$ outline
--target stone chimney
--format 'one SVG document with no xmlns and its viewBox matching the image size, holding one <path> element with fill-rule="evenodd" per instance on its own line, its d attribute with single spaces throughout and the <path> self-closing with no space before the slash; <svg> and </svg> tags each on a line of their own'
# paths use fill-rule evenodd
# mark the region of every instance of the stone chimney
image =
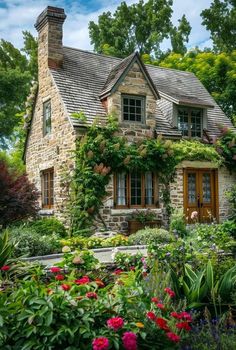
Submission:
<svg viewBox="0 0 236 350">
<path fill-rule="evenodd" d="M 35 26 L 38 32 L 38 56 L 39 70 L 39 74 L 43 72 L 47 68 L 51 68 L 56 69 L 62 67 L 63 63 L 63 48 L 62 50 L 63 24 L 66 17 L 64 9 L 55 7 L 48 6 L 38 17 Z"/>
</svg>

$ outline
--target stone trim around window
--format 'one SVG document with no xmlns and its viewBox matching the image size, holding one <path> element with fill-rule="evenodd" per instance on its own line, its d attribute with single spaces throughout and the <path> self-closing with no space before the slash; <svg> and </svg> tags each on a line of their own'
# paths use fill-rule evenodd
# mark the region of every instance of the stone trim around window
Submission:
<svg viewBox="0 0 236 350">
<path fill-rule="evenodd" d="M 121 104 L 122 122 L 127 123 L 132 123 L 145 124 L 146 120 L 146 97 L 137 95 L 122 94 L 121 97 Z"/>
</svg>

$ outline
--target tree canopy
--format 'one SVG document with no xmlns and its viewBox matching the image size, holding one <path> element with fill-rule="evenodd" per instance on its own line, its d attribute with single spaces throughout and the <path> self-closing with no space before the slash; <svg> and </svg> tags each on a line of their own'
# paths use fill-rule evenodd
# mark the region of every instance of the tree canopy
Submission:
<svg viewBox="0 0 236 350">
<path fill-rule="evenodd" d="M 94 46 L 94 50 L 98 53 L 103 53 L 119 57 L 125 57 L 137 50 L 142 54 L 151 54 L 156 58 L 161 55 L 160 45 L 165 38 L 170 38 L 173 50 L 178 53 L 182 53 L 186 52 L 185 44 L 188 40 L 191 29 L 190 25 L 185 16 L 180 19 L 177 27 L 173 25 L 171 21 L 173 0 L 149 0 L 146 2 L 139 0 L 140 1 L 129 6 L 124 1 L 117 8 L 114 14 L 110 12 L 105 12 L 98 17 L 98 23 L 91 21 L 89 24 L 89 31 L 91 42 Z"/>
<path fill-rule="evenodd" d="M 2 39 L 0 41 L 0 121 L 1 119 L 0 128 L 0 147 L 6 148 L 8 143 L 9 138 L 13 136 L 15 128 L 21 123 L 21 113 L 24 108 L 26 97 L 29 91 L 32 80 L 36 78 L 37 74 L 37 42 L 29 32 L 23 32 L 24 38 L 24 48 L 20 51 L 10 43 Z"/>
<path fill-rule="evenodd" d="M 222 0 L 224 1 L 217 0 L 213 0 L 209 9 L 203 10 L 201 14 L 203 20 L 202 24 L 210 31 L 211 35 L 211 39 L 213 40 L 214 48 L 217 52 L 222 51 L 229 52 L 235 49 L 236 37 L 236 0 Z"/>
</svg>

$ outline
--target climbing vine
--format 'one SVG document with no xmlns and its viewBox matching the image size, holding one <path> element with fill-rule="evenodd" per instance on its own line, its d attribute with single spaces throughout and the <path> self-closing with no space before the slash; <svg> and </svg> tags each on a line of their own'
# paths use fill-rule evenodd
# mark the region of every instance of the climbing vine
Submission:
<svg viewBox="0 0 236 350">
<path fill-rule="evenodd" d="M 162 186 L 162 198 L 166 209 L 169 215 L 171 209 L 170 204 L 170 196 L 169 185 L 174 175 L 176 165 L 183 160 L 206 160 L 215 162 L 219 164 L 222 162 L 222 158 L 216 151 L 213 145 L 205 145 L 197 141 L 187 141 L 173 142 L 159 137 L 155 139 L 149 138 L 133 143 L 129 143 L 125 137 L 119 135 L 118 125 L 114 118 L 110 117 L 108 122 L 104 127 L 98 124 L 94 124 L 87 128 L 86 134 L 78 141 L 76 155 L 76 166 L 74 178 L 74 195 L 72 209 L 72 226 L 78 230 L 86 228 L 93 224 L 95 218 L 103 220 L 99 213 L 103 200 L 106 195 L 106 186 L 108 185 L 113 173 L 122 172 L 127 172 L 136 170 L 144 172 L 149 171 L 157 173 Z"/>
</svg>

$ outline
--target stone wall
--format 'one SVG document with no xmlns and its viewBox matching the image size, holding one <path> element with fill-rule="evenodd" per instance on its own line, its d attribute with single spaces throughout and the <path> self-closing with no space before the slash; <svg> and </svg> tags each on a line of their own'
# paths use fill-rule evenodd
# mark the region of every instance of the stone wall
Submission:
<svg viewBox="0 0 236 350">
<path fill-rule="evenodd" d="M 219 194 L 219 218 L 220 222 L 222 222 L 227 219 L 228 215 L 229 217 L 230 211 L 229 204 L 226 195 L 226 191 L 230 190 L 231 187 L 236 184 L 236 176 L 231 173 L 225 168 L 221 167 L 218 172 L 218 176 Z"/>
</svg>

